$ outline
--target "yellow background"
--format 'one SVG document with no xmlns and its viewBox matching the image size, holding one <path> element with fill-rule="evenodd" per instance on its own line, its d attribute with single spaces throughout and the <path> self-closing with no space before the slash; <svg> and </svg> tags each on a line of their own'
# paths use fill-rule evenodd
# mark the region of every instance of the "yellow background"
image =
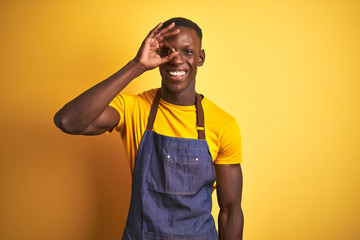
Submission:
<svg viewBox="0 0 360 240">
<path fill-rule="evenodd" d="M 118 134 L 89 137 L 64 135 L 52 123 L 53 114 L 64 104 L 88 88 L 112 74 L 133 57 L 148 31 L 159 22 L 175 16 L 191 18 L 202 27 L 204 34 L 203 44 L 207 55 L 205 65 L 199 70 L 197 89 L 237 118 L 242 132 L 244 185 L 243 206 L 245 217 L 244 240 L 360 239 L 360 109 L 360 2 L 348 0 L 326 1 L 171 1 L 100 1 L 88 0 L 66 1 L 54 0 L 16 1 L 4 0 L 0 2 L 1 26 L 0 52 L 1 56 L 0 121 L 1 133 L 0 156 L 0 239 L 74 240 L 120 239 L 126 216 L 129 197 L 130 173 L 122 158 L 123 152 Z M 135 93 L 160 85 L 158 70 L 145 74 L 127 87 L 126 92 Z"/>
</svg>

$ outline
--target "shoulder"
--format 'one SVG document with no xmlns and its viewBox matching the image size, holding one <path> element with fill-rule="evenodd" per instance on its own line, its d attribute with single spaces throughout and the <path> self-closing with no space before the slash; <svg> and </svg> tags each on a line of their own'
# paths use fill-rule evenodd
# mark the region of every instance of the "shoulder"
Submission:
<svg viewBox="0 0 360 240">
<path fill-rule="evenodd" d="M 205 117 L 207 118 L 206 121 L 215 122 L 216 122 L 219 127 L 224 126 L 230 125 L 236 123 L 236 121 L 235 117 L 217 105 L 212 101 L 206 97 L 204 97 L 202 101 L 202 103 L 204 110 Z"/>
<path fill-rule="evenodd" d="M 240 137 L 240 130 L 236 118 L 226 111 L 207 98 L 205 96 L 203 100 L 202 99 L 203 104 L 205 119 L 205 125 L 207 129 L 216 135 L 217 141 L 221 144 L 227 144 L 226 142 L 232 139 Z"/>
<path fill-rule="evenodd" d="M 129 105 L 136 105 L 140 104 L 141 105 L 145 104 L 146 105 L 152 102 L 156 94 L 157 89 L 151 89 L 135 95 L 122 93 L 117 96 L 117 98 L 119 98 L 122 100 L 124 104 Z"/>
<path fill-rule="evenodd" d="M 155 97 L 156 94 L 158 89 L 157 88 L 155 89 L 151 89 L 143 92 L 135 96 L 139 101 L 150 102 L 152 102 Z"/>
<path fill-rule="evenodd" d="M 131 94 L 121 93 L 117 96 L 120 96 L 125 99 L 128 98 L 132 98 L 138 100 L 146 101 L 150 101 L 154 99 L 155 96 L 158 89 L 156 88 L 155 88 L 136 94 Z"/>
<path fill-rule="evenodd" d="M 147 108 L 152 105 L 151 104 L 155 96 L 157 89 L 152 89 L 145 91 L 136 95 L 123 93 L 119 93 L 110 103 L 109 106 L 113 107 L 114 108 L 119 112 L 121 117 L 125 114 L 129 113 L 129 114 L 138 109 Z"/>
</svg>

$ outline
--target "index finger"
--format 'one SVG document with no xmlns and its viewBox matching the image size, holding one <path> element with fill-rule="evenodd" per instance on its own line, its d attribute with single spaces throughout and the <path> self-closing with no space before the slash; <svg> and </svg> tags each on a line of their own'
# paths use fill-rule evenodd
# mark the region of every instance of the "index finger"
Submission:
<svg viewBox="0 0 360 240">
<path fill-rule="evenodd" d="M 164 28 L 160 30 L 160 31 L 156 33 L 154 37 L 157 38 L 158 38 L 165 33 L 167 33 L 171 31 L 171 28 L 172 30 L 175 26 L 175 24 L 173 21 L 171 24 Z"/>
<path fill-rule="evenodd" d="M 163 25 L 163 24 L 161 21 L 155 28 L 150 31 L 147 37 L 153 37 Z"/>
<path fill-rule="evenodd" d="M 163 40 L 171 37 L 178 34 L 180 31 L 180 29 L 176 29 L 176 30 L 169 32 L 167 32 L 157 37 L 158 42 L 162 42 Z"/>
</svg>

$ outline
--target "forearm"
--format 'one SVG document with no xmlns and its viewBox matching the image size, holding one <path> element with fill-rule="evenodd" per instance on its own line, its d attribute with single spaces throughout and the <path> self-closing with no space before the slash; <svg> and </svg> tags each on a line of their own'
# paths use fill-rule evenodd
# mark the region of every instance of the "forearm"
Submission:
<svg viewBox="0 0 360 240">
<path fill-rule="evenodd" d="M 135 78 L 142 74 L 145 70 L 141 64 L 134 60 L 132 60 L 120 70 L 105 80 L 92 87 L 68 103 L 56 113 L 54 120 L 55 124 L 65 132 L 74 133 L 80 132 L 85 129 L 90 124 L 98 118 L 115 96 L 119 93 Z"/>
<path fill-rule="evenodd" d="M 240 240 L 244 238 L 242 238 L 243 232 L 243 225 L 244 219 L 242 210 L 240 206 L 239 206 L 226 210 L 220 210 L 219 216 L 218 219 L 218 224 L 219 240 Z"/>
<path fill-rule="evenodd" d="M 158 53 L 159 48 L 164 45 L 164 39 L 178 34 L 180 30 L 171 31 L 175 24 L 171 24 L 167 27 L 160 30 L 162 23 L 159 23 L 148 35 L 143 42 L 135 58 L 115 74 L 86 91 L 73 100 L 68 103 L 55 114 L 54 121 L 56 125 L 63 131 L 72 134 L 84 134 L 88 135 L 95 134 L 99 134 L 114 126 L 118 117 L 111 108 L 107 108 L 112 99 L 126 87 L 132 80 L 140 75 L 147 70 L 151 70 L 172 59 L 176 54 L 174 48 L 171 48 L 171 53 L 163 58 Z"/>
</svg>

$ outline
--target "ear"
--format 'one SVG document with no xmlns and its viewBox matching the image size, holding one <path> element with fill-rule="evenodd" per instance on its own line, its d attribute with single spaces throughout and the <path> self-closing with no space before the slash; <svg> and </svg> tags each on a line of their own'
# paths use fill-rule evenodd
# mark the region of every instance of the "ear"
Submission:
<svg viewBox="0 0 360 240">
<path fill-rule="evenodd" d="M 203 48 L 200 52 L 199 57 L 199 59 L 198 66 L 202 66 L 204 64 L 205 60 L 205 52 Z"/>
</svg>

